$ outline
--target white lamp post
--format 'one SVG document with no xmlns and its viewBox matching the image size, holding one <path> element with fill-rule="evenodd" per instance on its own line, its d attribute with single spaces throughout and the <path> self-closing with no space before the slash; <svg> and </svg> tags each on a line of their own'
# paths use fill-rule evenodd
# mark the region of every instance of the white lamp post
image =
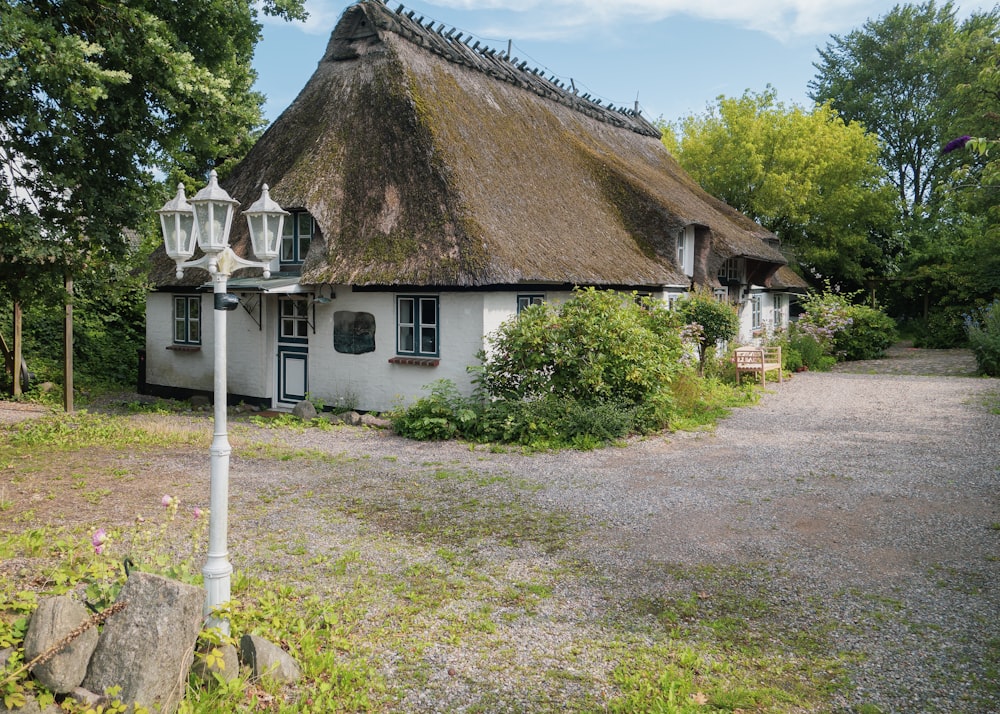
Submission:
<svg viewBox="0 0 1000 714">
<path fill-rule="evenodd" d="M 214 435 L 210 450 L 210 471 L 211 477 L 209 540 L 207 559 L 203 572 L 206 591 L 205 615 L 209 617 L 215 608 L 229 602 L 232 566 L 228 558 L 227 536 L 228 526 L 228 487 L 230 447 L 227 430 L 227 310 L 235 308 L 237 301 L 229 299 L 226 282 L 234 270 L 244 267 L 263 268 L 264 279 L 270 277 L 270 262 L 277 257 L 284 219 L 289 214 L 270 198 L 267 185 L 263 186 L 261 198 L 245 212 L 249 223 L 253 252 L 261 262 L 246 260 L 236 255 L 228 244 L 234 209 L 240 204 L 218 185 L 216 171 L 212 170 L 208 185 L 187 202 L 181 183 L 175 197 L 158 211 L 167 254 L 176 263 L 178 279 L 182 277 L 185 268 L 203 268 L 209 271 L 213 280 L 215 349 L 214 354 Z M 209 624 L 229 633 L 229 620 L 212 618 Z M 196 241 L 204 253 L 203 257 L 192 261 Z"/>
</svg>

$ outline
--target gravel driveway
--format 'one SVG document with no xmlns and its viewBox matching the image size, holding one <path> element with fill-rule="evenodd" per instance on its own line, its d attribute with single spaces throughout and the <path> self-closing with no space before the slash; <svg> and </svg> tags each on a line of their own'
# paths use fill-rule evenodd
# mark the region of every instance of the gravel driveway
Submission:
<svg viewBox="0 0 1000 714">
<path fill-rule="evenodd" d="M 252 543 L 263 532 L 296 532 L 312 550 L 330 546 L 331 540 L 358 538 L 354 524 L 318 525 L 315 512 L 355 499 L 379 500 L 382 513 L 409 509 L 415 490 L 427 498 L 421 509 L 439 507 L 438 519 L 459 518 L 432 473 L 436 464 L 488 478 L 500 474 L 534 484 L 516 496 L 582 525 L 560 556 L 588 564 L 595 576 L 559 592 L 560 610 L 510 627 L 504 637 L 521 643 L 527 660 L 543 658 L 564 644 L 554 620 L 580 628 L 625 603 L 697 585 L 698 575 L 752 567 L 740 586 L 781 607 L 782 625 L 806 632 L 817 627 L 817 608 L 835 650 L 850 654 L 851 692 L 836 706 L 846 712 L 865 702 L 887 712 L 1000 712 L 1000 631 L 1000 380 L 944 375 L 969 374 L 974 367 L 967 353 L 897 349 L 884 360 L 849 365 L 831 373 L 806 373 L 768 389 L 757 406 L 737 410 L 713 431 L 635 440 L 623 448 L 535 455 L 492 452 L 459 444 L 414 443 L 367 429 L 280 435 L 286 446 L 321 449 L 342 459 L 332 479 L 330 470 L 234 469 L 234 508 L 248 514 L 262 491 L 280 493 L 282 488 L 337 491 L 332 501 L 275 505 L 257 518 L 237 519 L 236 538 Z M 464 692 L 445 675 L 406 703 L 411 710 L 454 711 Z M 484 547 L 479 556 L 496 558 L 509 572 L 530 567 L 546 554 Z M 441 650 L 441 663 L 461 661 L 461 653 Z M 380 557 L 368 541 L 364 557 Z M 487 680 L 498 676 L 487 668 L 478 674 Z M 399 526 L 389 516 L 384 528 Z"/>
<path fill-rule="evenodd" d="M 416 443 L 373 429 L 278 431 L 234 423 L 234 447 L 270 440 L 284 448 L 328 455 L 325 459 L 234 458 L 231 476 L 231 543 L 235 568 L 284 580 L 295 579 L 281 550 L 312 556 L 356 551 L 367 566 L 384 573 L 404 572 L 415 558 L 440 559 L 442 527 L 470 520 L 470 504 L 508 502 L 513 513 L 557 514 L 563 541 L 557 553 L 528 537 L 512 544 L 485 533 L 448 544 L 491 566 L 498 581 L 525 581 L 538 572 L 559 573 L 552 597 L 539 602 L 536 615 L 500 623 L 497 635 L 517 657 L 491 661 L 492 651 L 469 652 L 443 641 L 427 648 L 430 675 L 423 690 L 412 692 L 403 704 L 407 712 L 462 711 L 484 690 L 501 692 L 508 703 L 532 689 L 532 673 L 574 666 L 593 674 L 614 665 L 579 653 L 567 665 L 566 649 L 608 636 L 601 628 L 616 612 L 677 593 L 710 597 L 725 583 L 782 620 L 774 625 L 803 633 L 821 630 L 830 648 L 848 661 L 849 685 L 835 703 L 836 711 L 859 711 L 863 703 L 885 712 L 960 712 L 978 714 L 1000 710 L 1000 380 L 970 377 L 974 367 L 968 352 L 895 349 L 884 360 L 843 365 L 833 372 L 800 374 L 780 385 L 769 385 L 758 405 L 737 410 L 712 431 L 633 440 L 623 448 L 527 455 L 453 443 Z M 203 453 L 171 457 L 163 482 L 180 478 L 192 494 L 207 492 Z M 760 627 L 770 615 L 746 617 Z"/>
</svg>

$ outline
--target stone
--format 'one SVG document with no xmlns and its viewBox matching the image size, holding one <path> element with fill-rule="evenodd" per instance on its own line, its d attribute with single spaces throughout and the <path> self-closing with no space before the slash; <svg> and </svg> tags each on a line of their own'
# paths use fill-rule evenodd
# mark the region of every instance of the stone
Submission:
<svg viewBox="0 0 1000 714">
<path fill-rule="evenodd" d="M 82 686 L 96 693 L 106 693 L 109 688 L 116 686 L 121 688 L 116 698 L 128 705 L 135 703 L 162 714 L 172 714 L 183 697 L 197 639 L 203 625 L 204 590 L 156 575 L 132 571 L 116 601 L 128 603 L 123 611 L 107 620 Z"/>
<path fill-rule="evenodd" d="M 212 405 L 210 397 L 203 395 L 193 395 L 189 400 L 192 410 L 199 410 L 206 409 Z"/>
<path fill-rule="evenodd" d="M 110 698 L 93 692 L 82 687 L 77 687 L 69 693 L 70 698 L 76 702 L 87 707 L 95 710 L 99 707 L 105 707 L 112 702 Z"/>
<path fill-rule="evenodd" d="M 239 660 L 236 646 L 229 644 L 225 644 L 210 649 L 218 649 L 221 654 L 222 667 L 215 663 L 208 665 L 203 656 L 197 656 L 192 667 L 192 672 L 202 681 L 211 684 L 216 682 L 216 675 L 226 682 L 230 682 L 239 676 Z"/>
<path fill-rule="evenodd" d="M 392 423 L 390 420 L 382 418 L 369 414 L 360 415 L 360 425 L 366 426 L 371 428 L 386 429 L 391 428 Z"/>
<path fill-rule="evenodd" d="M 280 683 L 291 683 L 297 681 L 301 675 L 301 670 L 296 660 L 279 647 L 262 637 L 255 635 L 246 634 L 241 638 L 240 645 L 241 658 L 244 664 L 250 668 L 255 679 L 265 677 Z"/>
<path fill-rule="evenodd" d="M 30 661 L 46 652 L 90 618 L 90 613 L 82 603 L 67 595 L 42 598 L 31 618 L 24 642 L 25 662 Z M 89 660 L 97 645 L 99 635 L 96 627 L 89 627 L 59 650 L 48 660 L 32 668 L 32 675 L 55 694 L 66 694 L 81 684 L 86 674 Z"/>
<path fill-rule="evenodd" d="M 317 411 L 314 405 L 308 400 L 299 401 L 293 408 L 292 414 L 300 419 L 307 421 L 311 420 L 317 417 Z"/>
<path fill-rule="evenodd" d="M 350 426 L 359 426 L 361 423 L 361 415 L 355 411 L 348 411 L 337 414 L 334 419 Z"/>
</svg>

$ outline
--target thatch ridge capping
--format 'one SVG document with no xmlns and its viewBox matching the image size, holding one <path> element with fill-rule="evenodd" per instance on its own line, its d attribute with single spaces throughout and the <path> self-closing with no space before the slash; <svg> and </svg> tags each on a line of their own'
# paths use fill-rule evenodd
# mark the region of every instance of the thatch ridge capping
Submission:
<svg viewBox="0 0 1000 714">
<path fill-rule="evenodd" d="M 547 78 L 543 70 L 529 67 L 527 61 L 490 47 L 477 40 L 472 45 L 473 36 L 423 16 L 399 4 L 394 12 L 387 7 L 387 0 L 362 0 L 346 9 L 333 33 L 324 60 L 333 61 L 353 59 L 358 54 L 349 47 L 350 42 L 368 38 L 376 33 L 359 28 L 362 14 L 377 29 L 395 34 L 420 47 L 451 62 L 476 70 L 494 78 L 533 92 L 546 99 L 560 103 L 599 121 L 643 135 L 661 138 L 661 132 L 641 115 L 640 110 L 601 104 L 601 99 L 592 99 L 589 93 L 580 95 L 574 86 L 567 87 L 553 75 Z"/>
</svg>

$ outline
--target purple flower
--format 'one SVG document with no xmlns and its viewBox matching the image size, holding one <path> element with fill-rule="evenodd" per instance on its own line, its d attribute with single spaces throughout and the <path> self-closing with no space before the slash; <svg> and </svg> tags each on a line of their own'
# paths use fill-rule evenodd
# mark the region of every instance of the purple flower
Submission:
<svg viewBox="0 0 1000 714">
<path fill-rule="evenodd" d="M 942 154 L 949 153 L 964 148 L 965 146 L 972 138 L 972 136 L 964 135 L 948 142 L 942 150 Z"/>
<path fill-rule="evenodd" d="M 96 554 L 100 555 L 107 540 L 107 531 L 103 528 L 99 528 L 92 536 L 92 544 Z"/>
</svg>

